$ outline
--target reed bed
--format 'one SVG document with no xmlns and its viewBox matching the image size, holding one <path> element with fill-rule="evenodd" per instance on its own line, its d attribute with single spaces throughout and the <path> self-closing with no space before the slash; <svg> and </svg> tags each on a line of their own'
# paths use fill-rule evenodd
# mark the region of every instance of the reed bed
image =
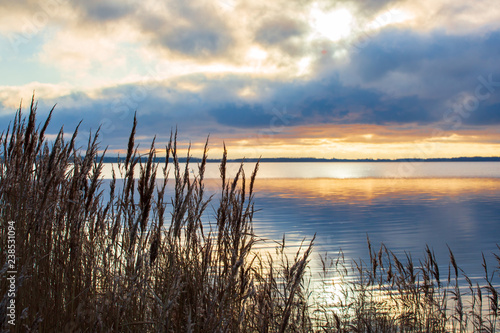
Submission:
<svg viewBox="0 0 500 333">
<path fill-rule="evenodd" d="M 317 291 L 311 289 L 309 264 L 314 239 L 304 244 L 295 255 L 287 255 L 285 238 L 279 243 L 274 255 L 262 254 L 253 247 L 260 239 L 253 233 L 254 187 L 258 166 L 248 178 L 241 167 L 234 177 L 227 176 L 227 154 L 225 150 L 220 165 L 220 192 L 216 198 L 205 193 L 204 176 L 208 149 L 206 144 L 202 161 L 193 167 L 189 160 L 182 167 L 179 162 L 176 133 L 172 134 L 166 148 L 165 165 L 154 163 L 156 155 L 154 140 L 145 156 L 139 155 L 135 141 L 136 121 L 134 117 L 126 154 L 108 188 L 104 188 L 102 174 L 104 153 L 99 154 L 98 131 L 89 137 L 86 149 L 75 148 L 78 128 L 68 138 L 61 129 L 54 142 L 48 143 L 45 134 L 54 109 L 42 124 L 36 121 L 37 105 L 33 97 L 28 116 L 23 116 L 20 107 L 7 131 L 0 135 L 0 232 L 2 267 L 0 273 L 0 325 L 3 331 L 34 332 L 420 332 L 468 331 L 492 332 L 498 329 L 498 291 L 484 261 L 485 284 L 479 287 L 467 278 L 469 286 L 465 291 L 457 281 L 462 275 L 450 250 L 450 270 L 445 281 L 441 276 L 433 253 L 427 248 L 425 261 L 414 264 L 411 257 L 400 260 L 382 245 L 378 252 L 373 251 L 369 242 L 369 264 L 359 261 L 347 262 L 341 253 L 335 257 L 323 257 L 323 280 L 327 286 L 335 282 L 335 293 L 329 302 L 316 298 Z M 15 224 L 16 326 L 9 325 L 7 306 L 10 300 L 7 257 L 8 227 Z M 168 180 L 173 182 L 174 194 L 170 199 L 165 196 Z M 197 168 L 196 177 L 190 177 L 191 167 Z M 162 179 L 156 179 L 158 167 L 163 174 Z M 213 224 L 204 223 L 208 215 L 213 220 Z M 209 205 L 214 206 L 213 213 L 207 212 Z M 171 181 L 168 172 L 175 173 Z"/>
<path fill-rule="evenodd" d="M 416 261 L 407 253 L 403 261 L 382 244 L 377 252 L 373 250 L 370 240 L 367 238 L 369 261 L 353 260 L 348 262 L 341 251 L 334 257 L 321 256 L 322 269 L 321 278 L 324 283 L 321 301 L 312 302 L 314 306 L 313 314 L 317 326 L 325 332 L 498 332 L 500 328 L 498 322 L 498 285 L 493 282 L 494 277 L 498 275 L 498 270 L 489 273 L 484 254 L 483 259 L 484 276 L 482 285 L 471 280 L 458 266 L 452 251 L 449 250 L 450 262 L 444 276 L 440 271 L 435 255 L 428 246 L 425 250 L 424 259 Z M 495 259 L 500 267 L 500 256 L 493 254 Z M 330 295 L 329 300 L 325 301 L 324 295 Z"/>
</svg>

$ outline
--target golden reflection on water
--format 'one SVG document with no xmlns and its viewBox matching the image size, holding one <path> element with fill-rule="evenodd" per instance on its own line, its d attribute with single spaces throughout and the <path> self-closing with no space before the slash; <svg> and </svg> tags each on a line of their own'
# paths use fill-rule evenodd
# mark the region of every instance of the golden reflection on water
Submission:
<svg viewBox="0 0 500 333">
<path fill-rule="evenodd" d="M 371 201 L 377 198 L 398 197 L 426 195 L 429 200 L 436 200 L 444 196 L 451 197 L 467 194 L 478 193 L 486 194 L 491 193 L 497 193 L 500 189 L 500 179 L 494 178 L 431 178 L 409 179 L 365 178 L 361 179 L 258 179 L 255 186 L 258 192 L 272 194 L 278 197 L 303 200 L 341 202 Z"/>
<path fill-rule="evenodd" d="M 295 162 L 291 163 L 277 162 L 259 163 L 258 179 L 265 179 L 292 178 L 299 179 L 314 179 L 318 178 L 339 179 L 374 178 L 397 179 L 426 178 L 460 178 L 469 177 L 500 178 L 500 162 L 423 162 L 412 164 L 401 162 Z M 205 179 L 218 179 L 220 175 L 219 164 L 211 162 L 206 164 Z M 226 164 L 227 177 L 234 177 L 240 167 L 240 163 L 230 162 Z M 103 173 L 105 178 L 111 178 L 111 170 L 113 166 L 118 176 L 117 164 L 105 163 Z M 244 166 L 244 171 L 247 176 L 251 175 L 257 163 L 247 162 Z M 190 162 L 190 174 L 194 177 L 198 172 L 198 163 Z M 157 179 L 163 177 L 162 170 L 164 163 L 158 163 Z M 173 164 L 169 163 L 168 167 L 171 171 Z M 181 163 L 180 167 L 184 170 L 185 164 Z M 173 172 L 170 172 L 170 177 L 173 178 Z M 139 170 L 139 165 L 137 165 L 137 173 Z"/>
<path fill-rule="evenodd" d="M 257 231 L 269 235 L 286 233 L 290 240 L 296 241 L 318 232 L 317 245 L 331 250 L 333 245 L 336 251 L 341 246 L 343 250 L 364 248 L 363 239 L 368 234 L 390 241 L 392 247 L 396 246 L 401 249 L 422 251 L 425 244 L 434 243 L 438 248 L 447 245 L 461 246 L 467 252 L 487 250 L 484 246 L 493 239 L 497 231 L 491 230 L 498 219 L 492 203 L 497 202 L 500 191 L 500 178 L 432 178 L 410 179 L 372 179 L 258 179 L 255 184 L 256 192 L 256 209 L 263 208 L 262 212 L 257 212 L 255 224 Z"/>
<path fill-rule="evenodd" d="M 430 178 L 396 179 L 379 178 L 339 179 L 316 178 L 314 179 L 257 179 L 255 186 L 257 199 L 256 209 L 264 208 L 257 216 L 289 210 L 293 212 L 284 214 L 285 218 L 299 218 L 294 223 L 283 223 L 281 227 L 276 223 L 274 215 L 269 215 L 262 221 L 256 220 L 257 232 L 274 233 L 286 232 L 289 258 L 293 258 L 299 248 L 301 240 L 306 236 L 306 242 L 310 240 L 314 232 L 318 232 L 316 244 L 310 258 L 309 269 L 314 297 L 321 299 L 331 306 L 346 301 L 338 275 L 330 275 L 326 278 L 321 277 L 322 263 L 318 256 L 323 253 L 322 249 L 338 249 L 339 241 L 354 242 L 361 237 L 361 243 L 351 244 L 351 248 L 344 253 L 346 262 L 356 259 L 359 252 L 368 254 L 362 241 L 367 232 L 380 233 L 405 250 L 412 251 L 417 257 L 424 249 L 425 243 L 434 241 L 438 251 L 451 241 L 441 236 L 442 231 L 448 237 L 470 236 L 478 247 L 483 246 L 486 241 L 484 232 L 491 234 L 485 224 L 491 223 L 478 205 L 483 201 L 489 203 L 497 200 L 500 192 L 500 178 Z M 341 225 L 319 225 L 316 218 L 324 215 L 302 216 L 302 209 L 307 206 L 314 207 L 333 207 L 324 210 L 329 213 L 351 206 L 354 210 L 346 217 L 361 217 L 363 208 L 368 212 L 373 220 L 371 224 L 360 226 L 356 220 L 350 221 L 345 233 L 337 237 L 342 232 Z M 424 215 L 408 218 L 414 222 L 397 219 L 416 212 L 422 207 L 441 207 L 421 212 L 444 212 L 439 218 Z M 451 246 L 463 258 L 461 251 L 480 257 L 481 250 L 466 247 L 466 242 L 459 241 L 463 248 Z M 267 251 L 274 255 L 273 242 L 258 244 L 260 253 Z M 382 215 L 377 209 L 382 206 L 395 212 L 393 216 Z M 469 263 L 462 261 L 470 278 L 481 275 L 466 267 Z M 440 264 L 446 265 L 447 248 L 437 254 L 445 257 L 439 260 Z M 336 240 L 332 243 L 321 244 L 321 240 L 327 239 L 330 232 Z M 274 207 L 270 203 L 288 204 L 290 206 Z M 394 221 L 382 221 L 380 216 L 394 218 Z M 405 212 L 405 205 L 418 208 Z M 329 251 L 333 258 L 337 258 L 337 253 Z M 319 210 L 308 210 L 307 213 L 318 212 Z M 336 221 L 337 217 L 332 217 L 332 221 Z M 432 221 L 427 224 L 421 221 Z M 380 244 L 372 244 L 376 247 Z"/>
<path fill-rule="evenodd" d="M 351 164 L 307 163 L 290 165 L 286 163 L 268 163 L 261 166 L 255 186 L 257 212 L 254 217 L 254 229 L 257 235 L 268 238 L 255 244 L 254 250 L 265 261 L 269 254 L 278 266 L 280 253 L 276 251 L 277 242 L 282 241 L 281 236 L 286 232 L 286 244 L 285 253 L 291 262 L 302 245 L 301 254 L 306 249 L 314 233 L 318 232 L 314 250 L 311 256 L 307 275 L 311 280 L 310 288 L 315 290 L 315 296 L 332 306 L 336 303 L 345 301 L 344 285 L 338 275 L 330 274 L 325 278 L 321 277 L 322 263 L 318 254 L 328 252 L 336 259 L 338 248 L 344 249 L 346 262 L 368 255 L 365 239 L 368 233 L 376 249 L 381 241 L 396 252 L 409 251 L 416 254 L 415 259 L 423 251 L 426 243 L 434 246 L 440 264 L 447 264 L 448 251 L 446 245 L 450 246 L 470 277 L 480 276 L 481 270 L 470 270 L 481 263 L 480 252 L 490 253 L 498 239 L 499 210 L 495 208 L 500 196 L 500 178 L 468 178 L 452 177 L 459 171 L 464 171 L 465 177 L 482 176 L 480 165 L 487 165 L 489 177 L 495 177 L 493 172 L 500 164 L 469 163 L 464 166 L 456 163 L 424 164 L 426 168 L 435 167 L 434 173 L 441 172 L 442 178 L 383 178 L 386 174 L 382 172 L 383 163 L 358 163 Z M 207 192 L 220 192 L 218 163 L 208 166 L 205 181 Z M 228 164 L 229 177 L 236 175 L 239 164 Z M 247 177 L 251 174 L 254 164 L 250 162 L 244 166 Z M 105 178 L 110 178 L 110 165 L 105 165 Z M 448 175 L 439 165 L 456 170 Z M 391 168 L 398 167 L 396 162 L 385 165 Z M 369 169 L 375 164 L 379 171 Z M 323 174 L 323 178 L 315 177 Z M 479 169 L 472 172 L 471 168 Z"/>
</svg>

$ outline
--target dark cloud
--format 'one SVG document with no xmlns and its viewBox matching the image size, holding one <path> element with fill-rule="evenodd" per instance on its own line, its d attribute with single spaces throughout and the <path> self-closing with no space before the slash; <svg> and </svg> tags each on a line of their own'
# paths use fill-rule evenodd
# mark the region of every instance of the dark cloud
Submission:
<svg viewBox="0 0 500 333">
<path fill-rule="evenodd" d="M 307 25 L 303 22 L 298 21 L 292 19 L 288 17 L 278 17 L 273 19 L 269 19 L 263 22 L 257 30 L 255 34 L 255 40 L 260 43 L 264 45 L 272 46 L 287 41 L 293 37 L 298 37 L 305 33 L 308 29 Z"/>
<path fill-rule="evenodd" d="M 251 128 L 268 126 L 272 117 L 265 109 L 262 105 L 242 104 L 238 105 L 233 103 L 229 103 L 220 107 L 215 107 L 210 110 L 210 114 L 214 117 L 219 124 L 229 126 Z"/>
<path fill-rule="evenodd" d="M 415 96 L 395 98 L 390 98 L 377 90 L 346 86 L 332 73 L 332 78 L 305 83 L 300 86 L 293 86 L 279 90 L 276 97 L 291 108 L 300 110 L 301 117 L 293 119 L 297 125 L 321 123 L 372 124 L 407 123 L 425 123 L 435 120 L 436 116 L 433 112 L 436 106 L 432 106 L 432 101 L 419 98 Z"/>
<path fill-rule="evenodd" d="M 281 54 L 290 56 L 297 59 L 310 52 L 308 45 L 309 44 L 305 39 L 307 33 L 309 32 L 310 28 L 307 22 L 301 21 L 284 16 L 272 16 L 274 17 L 264 19 L 255 29 L 254 41 L 260 44 L 265 50 L 274 49 L 278 49 Z"/>
<path fill-rule="evenodd" d="M 379 79 L 393 71 L 414 73 L 419 71 L 423 62 L 436 57 L 433 41 L 426 40 L 426 38 L 409 32 L 402 32 L 397 30 L 393 30 L 381 34 L 369 40 L 360 51 L 352 54 L 352 63 L 357 72 L 363 80 L 372 81 Z"/>
<path fill-rule="evenodd" d="M 85 19 L 89 19 L 92 21 L 105 22 L 117 20 L 123 18 L 128 15 L 134 12 L 137 8 L 130 3 L 126 1 L 106 0 L 74 0 L 74 4 L 80 8 L 84 15 Z"/>
<path fill-rule="evenodd" d="M 470 78 L 474 78 L 481 73 L 489 72 L 494 69 L 496 60 L 500 54 L 500 33 L 496 32 L 484 37 L 476 36 L 450 36 L 438 32 L 428 35 L 423 35 L 406 30 L 398 30 L 392 29 L 383 32 L 379 35 L 372 38 L 357 52 L 352 55 L 351 64 L 361 78 L 367 81 L 376 81 L 391 73 L 402 73 L 411 74 L 421 78 L 432 79 L 445 78 L 455 87 L 458 80 L 466 80 Z"/>
<path fill-rule="evenodd" d="M 207 2 L 198 1 L 188 2 L 177 0 L 170 3 L 167 11 L 162 15 L 152 11 L 143 12 L 137 15 L 137 21 L 141 29 L 149 34 L 152 43 L 159 46 L 164 49 L 185 55 L 191 57 L 195 57 L 202 61 L 215 57 L 224 57 L 231 47 L 235 42 L 231 29 L 228 24 L 214 7 Z"/>
<path fill-rule="evenodd" d="M 232 85 L 225 85 L 220 82 L 213 84 L 219 87 L 218 92 L 221 96 L 227 95 L 228 103 L 213 102 L 204 104 L 207 111 L 220 125 L 241 128 L 269 127 L 276 115 L 275 110 L 290 110 L 285 123 L 292 125 L 313 125 L 326 123 L 345 124 L 382 124 L 429 123 L 438 120 L 440 116 L 437 110 L 441 107 L 436 101 L 424 99 L 414 96 L 390 98 L 378 90 L 345 86 L 333 72 L 330 77 L 325 79 L 300 82 L 279 82 L 267 80 L 261 80 L 260 85 L 265 86 L 270 93 L 264 98 L 252 103 L 241 100 L 238 102 Z M 233 83 L 238 81 L 233 78 Z"/>
<path fill-rule="evenodd" d="M 393 4 L 398 4 L 399 0 L 359 0 L 355 2 L 359 9 L 360 7 L 360 11 L 372 13 L 380 10 L 386 7 L 390 4 L 395 5 Z M 351 2 L 349 1 L 342 1 L 345 2 Z"/>
<path fill-rule="evenodd" d="M 40 2 L 35 0 L 20 0 L 16 1 L 4 0 L 0 0 L 0 9 L 12 11 L 13 10 L 22 10 L 27 13 L 32 13 L 40 10 L 42 7 Z"/>
<path fill-rule="evenodd" d="M 214 57 L 224 57 L 235 40 L 232 35 L 232 29 L 228 26 L 228 22 L 222 17 L 213 2 L 201 0 L 186 1 L 180 0 L 172 0 L 167 3 L 162 2 L 141 4 L 128 1 L 106 0 L 73 0 L 73 5 L 80 11 L 79 23 L 92 29 L 92 25 L 97 22 L 103 25 L 112 26 L 121 21 L 126 20 L 128 24 L 136 27 L 147 36 L 145 43 L 159 47 L 164 50 L 185 56 L 197 58 L 201 61 L 208 60 Z"/>
<path fill-rule="evenodd" d="M 158 41 L 164 46 L 171 50 L 195 57 L 222 55 L 227 50 L 230 45 L 231 41 L 230 37 L 210 28 L 206 29 L 202 26 L 195 26 L 191 28 L 180 28 L 158 37 Z"/>
<path fill-rule="evenodd" d="M 462 109 L 460 113 L 455 113 L 455 115 L 460 115 L 462 123 L 469 125 L 483 125 L 500 124 L 500 102 L 498 98 L 496 102 L 482 104 L 480 103 L 474 108 Z"/>
</svg>

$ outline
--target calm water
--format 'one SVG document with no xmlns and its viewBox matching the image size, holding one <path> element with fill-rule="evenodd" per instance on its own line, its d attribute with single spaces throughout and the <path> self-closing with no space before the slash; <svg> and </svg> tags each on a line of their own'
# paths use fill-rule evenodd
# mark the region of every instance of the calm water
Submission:
<svg viewBox="0 0 500 333">
<path fill-rule="evenodd" d="M 404 251 L 411 253 L 414 259 L 422 258 L 426 244 L 435 251 L 438 261 L 447 274 L 448 256 L 447 244 L 453 251 L 459 266 L 471 277 L 482 277 L 481 252 L 487 257 L 492 269 L 496 266 L 491 256 L 492 252 L 500 253 L 495 245 L 500 242 L 500 162 L 429 162 L 413 164 L 407 163 L 335 163 L 263 163 L 260 167 L 256 187 L 255 207 L 259 210 L 255 215 L 254 226 L 256 234 L 268 240 L 261 247 L 273 247 L 273 240 L 281 240 L 284 234 L 292 249 L 303 239 L 310 240 L 316 232 L 315 250 L 312 267 L 317 270 L 319 253 L 327 252 L 334 255 L 342 248 L 347 258 L 367 258 L 366 236 L 370 237 L 373 247 L 377 249 L 382 242 L 396 254 L 404 255 Z M 218 165 L 209 165 L 207 173 L 207 186 L 215 191 L 218 187 Z M 233 174 L 237 171 L 238 165 L 232 163 L 228 170 Z M 253 167 L 250 163 L 245 170 L 249 176 Z"/>
<path fill-rule="evenodd" d="M 426 243 L 435 251 L 438 261 L 444 269 L 448 262 L 447 244 L 453 251 L 459 265 L 470 276 L 482 276 L 481 253 L 488 255 L 496 249 L 496 244 L 500 242 L 500 179 L 480 178 L 420 178 L 392 182 L 385 179 L 289 179 L 261 180 L 257 182 L 258 192 L 255 205 L 262 210 L 256 214 L 255 227 L 257 233 L 271 239 L 280 239 L 285 232 L 290 241 L 296 242 L 304 238 L 309 239 L 317 233 L 316 250 L 320 253 L 328 252 L 335 254 L 341 247 L 348 258 L 364 258 L 368 256 L 366 241 L 367 234 L 376 249 L 382 242 L 396 254 L 404 255 L 404 251 L 410 252 L 414 258 L 422 258 Z"/>
</svg>

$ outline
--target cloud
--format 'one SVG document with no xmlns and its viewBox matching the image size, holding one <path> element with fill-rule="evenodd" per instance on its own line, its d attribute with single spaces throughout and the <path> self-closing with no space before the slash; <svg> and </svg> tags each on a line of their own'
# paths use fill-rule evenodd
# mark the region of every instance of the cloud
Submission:
<svg viewBox="0 0 500 333">
<path fill-rule="evenodd" d="M 70 22 L 75 21 L 74 10 L 71 3 L 65 0 L 48 0 L 43 2 L 35 0 L 26 0 L 16 1 L 0 0 L 0 12 L 9 14 L 3 16 L 0 22 L 0 34 L 4 33 L 8 34 L 10 39 L 20 39 L 29 40 L 49 28 L 60 25 L 65 26 Z"/>
<path fill-rule="evenodd" d="M 178 28 L 171 31 L 158 37 L 158 42 L 162 45 L 168 47 L 169 50 L 179 52 L 183 54 L 197 57 L 208 56 L 213 56 L 222 54 L 231 45 L 231 37 L 219 33 L 213 29 L 201 27 L 191 27 L 189 28 Z"/>
<path fill-rule="evenodd" d="M 498 101 L 484 105 L 478 105 L 478 109 L 472 109 L 471 111 L 463 110 L 466 117 L 463 122 L 467 124 L 478 125 L 483 125 L 500 124 L 500 102 L 497 98 Z"/>
<path fill-rule="evenodd" d="M 222 15 L 219 9 L 209 2 L 203 1 L 196 1 L 188 2 L 177 0 L 169 2 L 168 8 L 159 13 L 151 11 L 146 8 L 135 17 L 136 23 L 149 39 L 152 45 L 160 47 L 165 51 L 184 56 L 194 57 L 203 62 L 215 57 L 220 57 L 228 53 L 235 42 L 232 32 L 232 29 Z"/>
<path fill-rule="evenodd" d="M 255 40 L 264 45 L 273 46 L 288 41 L 294 37 L 299 37 L 309 30 L 304 21 L 295 20 L 289 17 L 276 17 L 262 22 L 255 34 Z"/>
<path fill-rule="evenodd" d="M 492 65 L 496 56 L 500 50 L 499 43 L 500 34 L 496 32 L 483 36 L 467 36 L 463 37 L 451 36 L 438 32 L 426 35 L 422 35 L 408 30 L 391 29 L 384 32 L 369 41 L 359 52 L 352 55 L 352 61 L 362 79 L 368 81 L 374 81 L 392 72 L 405 72 L 415 74 L 420 73 L 437 74 L 431 68 L 435 69 L 442 68 L 439 74 L 445 74 L 447 78 L 455 79 L 485 66 Z"/>
<path fill-rule="evenodd" d="M 255 105 L 247 104 L 239 105 L 230 103 L 223 106 L 214 108 L 210 110 L 210 114 L 214 117 L 219 124 L 234 127 L 244 127 L 248 128 L 261 127 L 268 125 L 271 117 L 265 110 L 262 105 Z"/>
<path fill-rule="evenodd" d="M 496 66 L 497 58 L 500 53 L 500 31 L 491 32 L 483 36 L 461 36 L 449 35 L 438 32 L 430 34 L 422 34 L 406 30 L 398 30 L 393 29 L 382 32 L 370 40 L 358 52 L 351 55 L 349 65 L 338 69 L 339 76 L 344 85 L 380 92 L 385 98 L 379 102 L 383 104 L 394 104 L 395 101 L 413 97 L 415 103 L 407 104 L 412 108 L 419 106 L 424 109 L 423 114 L 433 113 L 429 120 L 442 118 L 445 113 L 450 106 L 456 105 L 455 99 L 463 93 L 474 94 L 480 76 L 486 77 L 491 74 L 496 78 L 499 74 Z"/>
<path fill-rule="evenodd" d="M 131 2 L 124 1 L 110 0 L 74 0 L 72 3 L 82 10 L 84 15 L 86 19 L 90 19 L 92 21 L 96 21 L 100 22 L 118 20 L 126 17 L 134 11 L 135 7 Z"/>
<path fill-rule="evenodd" d="M 28 84 L 19 86 L 0 86 L 0 102 L 2 103 L 2 107 L 0 110 L 0 114 L 11 115 L 15 112 L 21 103 L 26 106 L 31 100 L 34 92 L 37 98 L 40 98 L 40 103 L 48 102 L 49 105 L 52 101 L 56 101 L 61 97 L 69 95 L 73 91 L 74 87 L 66 84 L 53 84 L 38 82 L 35 81 Z"/>
<path fill-rule="evenodd" d="M 57 69 L 61 71 L 66 79 L 78 81 L 87 85 L 96 87 L 97 81 L 112 77 L 113 71 L 119 70 L 121 77 L 125 76 L 130 69 L 126 67 L 130 54 L 125 53 L 128 49 L 120 45 L 120 36 L 115 36 L 105 35 L 97 37 L 92 33 L 80 31 L 60 31 L 54 35 L 50 41 L 44 44 L 43 48 L 38 56 L 40 61 L 45 64 L 57 64 Z M 88 80 L 93 83 L 84 82 Z"/>
<path fill-rule="evenodd" d="M 418 2 L 408 2 L 404 4 L 415 14 L 411 24 L 412 28 L 425 31 L 440 30 L 445 30 L 447 34 L 455 35 L 459 35 L 479 33 L 484 33 L 496 30 L 500 28 L 500 11 L 495 0 L 487 0 L 475 2 L 444 0 L 437 1 L 433 0 L 426 0 Z"/>
</svg>

